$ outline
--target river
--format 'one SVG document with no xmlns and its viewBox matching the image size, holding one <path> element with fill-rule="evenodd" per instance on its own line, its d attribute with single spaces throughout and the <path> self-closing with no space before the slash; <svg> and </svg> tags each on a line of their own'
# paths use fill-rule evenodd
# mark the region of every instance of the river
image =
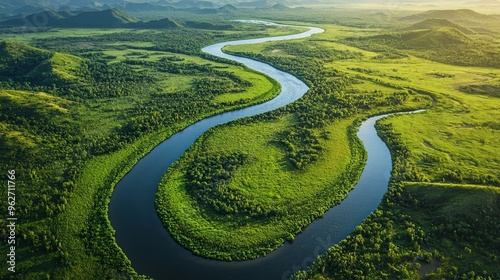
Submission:
<svg viewBox="0 0 500 280">
<path fill-rule="evenodd" d="M 286 243 L 266 256 L 254 260 L 231 262 L 211 260 L 196 256 L 176 243 L 162 224 L 156 213 L 154 205 L 155 195 L 159 181 L 172 163 L 176 161 L 198 137 L 211 127 L 229 122 L 236 119 L 263 113 L 276 109 L 297 100 L 307 92 L 308 88 L 304 83 L 293 76 L 264 63 L 223 53 L 222 48 L 227 45 L 250 44 L 272 41 L 302 38 L 323 32 L 322 28 L 308 27 L 308 31 L 293 35 L 219 43 L 204 48 L 203 51 L 213 55 L 237 61 L 253 69 L 266 74 L 280 83 L 282 87 L 280 94 L 275 98 L 264 103 L 206 118 L 190 126 L 161 143 L 137 163 L 116 186 L 109 205 L 109 219 L 115 231 L 116 241 L 130 260 L 134 269 L 139 273 L 157 279 L 182 280 L 197 279 L 229 280 L 236 279 L 287 279 L 294 271 L 307 268 L 319 254 L 343 239 L 377 207 L 386 191 L 392 167 L 390 153 L 386 146 L 377 135 L 374 126 L 375 121 L 383 116 L 373 117 L 363 122 L 359 129 L 358 134 L 368 153 L 368 160 L 359 182 L 343 202 L 327 211 L 323 217 L 312 223 L 290 243 Z"/>
</svg>

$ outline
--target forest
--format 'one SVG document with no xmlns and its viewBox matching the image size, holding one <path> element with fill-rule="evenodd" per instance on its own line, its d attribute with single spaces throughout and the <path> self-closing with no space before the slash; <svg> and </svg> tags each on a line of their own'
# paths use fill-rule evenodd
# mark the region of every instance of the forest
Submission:
<svg viewBox="0 0 500 280">
<path fill-rule="evenodd" d="M 123 254 L 115 244 L 107 218 L 107 196 L 124 168 L 169 135 L 200 118 L 220 112 L 267 100 L 278 93 L 280 86 L 270 79 L 241 66 L 225 63 L 202 54 L 200 47 L 221 40 L 230 40 L 243 36 L 284 32 L 278 29 L 255 29 L 243 27 L 248 33 L 223 34 L 220 30 L 210 31 L 188 28 L 165 35 L 158 32 L 151 32 L 141 38 L 121 30 L 113 31 L 87 30 L 78 36 L 40 33 L 32 36 L 29 42 L 13 40 L 16 36 L 0 42 L 1 150 L 2 169 L 14 169 L 24 190 L 17 203 L 24 223 L 18 232 L 24 245 L 18 254 L 24 261 L 19 263 L 18 279 L 38 279 L 45 277 L 65 278 L 80 273 L 88 275 L 111 275 L 132 273 Z M 99 230 L 89 230 L 91 225 L 101 225 Z M 168 46 L 153 42 L 167 41 Z M 99 167 L 99 161 L 106 162 L 104 167 Z M 63 30 L 62 33 L 72 34 L 71 30 Z M 91 40 L 93 47 L 84 47 Z M 196 45 L 189 48 L 189 40 Z M 217 39 L 209 32 L 218 33 Z M 133 149 L 136 144 L 143 149 Z M 81 224 L 72 223 L 76 218 Z M 182 49 L 181 53 L 171 51 Z"/>
<path fill-rule="evenodd" d="M 148 27 L 84 28 L 43 27 L 32 31 L 16 27 L 0 28 L 0 170 L 16 170 L 18 229 L 17 274 L 0 270 L 1 279 L 142 279 L 116 241 L 108 216 L 108 205 L 115 185 L 144 155 L 173 134 L 206 117 L 268 101 L 281 92 L 279 83 L 240 64 L 203 53 L 200 48 L 217 42 L 300 33 L 304 28 L 253 24 L 228 20 L 251 16 L 290 23 L 297 26 L 314 25 L 326 31 L 307 39 L 225 47 L 225 52 L 262 61 L 299 78 L 311 88 L 301 99 L 277 110 L 215 127 L 202 135 L 163 177 L 156 195 L 155 208 L 166 229 L 176 241 L 196 255 L 225 261 L 254 259 L 268 254 L 285 243 L 291 243 L 305 228 L 346 197 L 359 178 L 368 157 L 355 133 L 363 119 L 385 113 L 426 109 L 424 114 L 389 117 L 378 122 L 377 131 L 391 151 L 393 166 L 389 189 L 378 208 L 344 240 L 319 255 L 313 265 L 295 270 L 292 279 L 499 279 L 498 254 L 500 163 L 499 42 L 497 18 L 469 12 L 419 13 L 391 21 L 371 21 L 371 11 L 361 11 L 354 17 L 341 11 L 288 9 L 282 10 L 235 11 L 227 15 L 199 15 L 195 21 L 191 14 L 177 13 L 175 28 L 152 28 Z M 135 14 L 141 21 L 156 20 L 161 13 Z M 0 208 L 8 209 L 8 199 L 1 199 Z M 3 227 L 0 233 L 5 239 L 9 228 Z M 0 250 L 7 252 L 7 243 L 1 243 Z M 439 16 L 444 20 L 427 20 Z"/>
</svg>

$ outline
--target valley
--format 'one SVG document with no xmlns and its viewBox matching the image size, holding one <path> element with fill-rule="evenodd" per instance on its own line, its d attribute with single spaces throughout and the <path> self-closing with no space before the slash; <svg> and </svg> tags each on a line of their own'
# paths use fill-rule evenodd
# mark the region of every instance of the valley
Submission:
<svg viewBox="0 0 500 280">
<path fill-rule="evenodd" d="M 358 181 L 368 156 L 355 133 L 363 119 L 387 113 L 425 109 L 423 113 L 391 116 L 376 122 L 377 131 L 391 152 L 393 166 L 387 193 L 376 210 L 342 241 L 323 250 L 316 260 L 296 267 L 286 274 L 294 279 L 494 279 L 500 277 L 497 265 L 500 248 L 495 233 L 499 231 L 500 109 L 500 34 L 498 17 L 464 9 L 456 10 L 407 11 L 397 20 L 370 22 L 371 11 L 356 9 L 357 17 L 339 11 L 281 7 L 263 10 L 235 5 L 235 9 L 225 6 L 223 15 L 206 13 L 193 18 L 193 11 L 178 11 L 159 18 L 160 11 L 131 13 L 118 8 L 97 11 L 44 13 L 50 20 L 42 26 L 22 27 L 27 22 L 33 22 L 40 15 L 33 14 L 0 22 L 0 163 L 2 170 L 16 169 L 20 216 L 17 274 L 0 270 L 0 279 L 14 275 L 13 279 L 148 278 L 139 274 L 117 239 L 120 235 L 108 215 L 114 188 L 135 165 L 157 145 L 193 124 L 219 114 L 265 104 L 290 87 L 239 63 L 202 52 L 202 48 L 219 42 L 296 34 L 313 25 L 325 32 L 294 40 L 225 46 L 223 52 L 264 62 L 299 79 L 310 89 L 300 99 L 280 108 L 211 128 L 192 145 L 178 150 L 180 158 L 166 171 L 161 171 L 152 193 L 156 202 L 133 207 L 147 207 L 161 219 L 164 232 L 203 262 L 203 258 L 241 263 L 272 262 L 273 251 L 293 241 L 332 207 L 342 202 Z M 256 18 L 293 25 L 288 27 L 233 21 L 244 18 Z M 3 199 L 0 208 L 7 209 L 7 199 Z M 2 243 L 0 250 L 7 252 L 7 244 Z M 223 9 L 216 6 L 197 9 Z"/>
</svg>

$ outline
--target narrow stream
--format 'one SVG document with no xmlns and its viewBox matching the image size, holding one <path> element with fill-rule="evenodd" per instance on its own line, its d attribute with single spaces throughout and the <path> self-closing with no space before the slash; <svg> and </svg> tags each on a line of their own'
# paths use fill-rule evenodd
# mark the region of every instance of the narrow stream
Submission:
<svg viewBox="0 0 500 280">
<path fill-rule="evenodd" d="M 274 110 L 298 99 L 306 93 L 309 87 L 293 76 L 260 62 L 222 53 L 221 49 L 227 45 L 260 43 L 269 41 L 294 39 L 307 37 L 325 30 L 308 26 L 308 31 L 294 35 L 220 43 L 206 47 L 203 51 L 218 56 L 238 61 L 253 69 L 266 74 L 279 82 L 282 86 L 282 91 L 276 98 L 264 103 L 206 118 L 190 126 L 161 143 L 137 163 L 116 186 L 109 207 L 109 219 L 116 232 L 115 236 L 118 244 L 131 261 L 133 267 L 138 273 L 158 279 L 211 279 L 216 280 L 231 279 L 288 279 L 292 272 L 307 268 L 317 256 L 333 245 L 343 239 L 377 207 L 386 191 L 392 166 L 390 154 L 386 146 L 377 135 L 374 127 L 375 121 L 387 115 L 373 117 L 364 122 L 360 127 L 358 134 L 368 153 L 368 160 L 359 182 L 343 202 L 327 211 L 323 217 L 310 224 L 292 243 L 287 243 L 266 256 L 254 260 L 231 262 L 211 260 L 196 256 L 176 243 L 162 224 L 155 211 L 154 201 L 158 183 L 171 164 L 176 161 L 197 138 L 211 127 L 237 119 Z"/>
</svg>

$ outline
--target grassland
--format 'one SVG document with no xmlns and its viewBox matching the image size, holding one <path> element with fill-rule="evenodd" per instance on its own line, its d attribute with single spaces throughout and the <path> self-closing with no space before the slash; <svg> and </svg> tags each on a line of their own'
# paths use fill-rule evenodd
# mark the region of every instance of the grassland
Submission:
<svg viewBox="0 0 500 280">
<path fill-rule="evenodd" d="M 343 198 L 356 181 L 364 161 L 364 154 L 353 134 L 360 119 L 376 114 L 427 107 L 427 113 L 383 120 L 378 126 L 393 152 L 395 170 L 393 183 L 383 205 L 350 237 L 319 260 L 310 271 L 296 276 L 315 279 L 350 276 L 410 278 L 483 277 L 498 278 L 498 245 L 494 239 L 498 223 L 499 117 L 500 105 L 495 90 L 500 82 L 500 70 L 496 68 L 455 66 L 424 59 L 418 53 L 385 47 L 380 50 L 347 43 L 346 38 L 380 35 L 381 29 L 348 27 L 323 23 L 331 20 L 323 12 L 322 25 L 326 33 L 288 44 L 276 43 L 247 46 L 231 46 L 228 50 L 266 61 L 299 77 L 312 87 L 302 100 L 276 112 L 214 129 L 200 139 L 163 178 L 157 198 L 157 209 L 169 230 L 180 243 L 197 254 L 220 259 L 246 259 L 265 254 L 286 241 L 291 241 L 301 229 Z M 60 88 L 44 85 L 33 88 L 21 83 L 0 90 L 1 168 L 17 168 L 26 191 L 19 203 L 23 206 L 19 213 L 26 219 L 18 234 L 26 246 L 19 249 L 19 279 L 139 278 L 114 240 L 113 231 L 107 219 L 107 205 L 114 185 L 138 159 L 167 137 L 200 118 L 226 110 L 267 100 L 278 91 L 275 83 L 242 67 L 213 60 L 199 54 L 198 44 L 238 38 L 288 34 L 299 30 L 244 26 L 232 31 L 194 31 L 171 34 L 171 40 L 162 45 L 156 31 L 77 29 L 17 35 L 0 35 L 2 39 L 17 40 L 72 54 L 54 53 L 35 73 L 55 73 L 60 80 L 82 82 L 76 69 L 95 53 L 112 69 L 119 70 L 129 60 L 156 63 L 173 58 L 169 63 L 177 69 L 190 70 L 192 66 L 218 71 L 216 76 L 201 71 L 184 74 L 164 72 L 146 65 L 132 64 L 127 69 L 156 76 L 154 86 L 116 96 L 78 97 L 61 94 Z M 201 185 L 185 177 L 197 161 L 221 163 L 221 159 L 231 161 L 236 154 L 244 160 L 215 175 L 224 175 L 215 184 L 220 200 L 206 200 L 207 190 L 196 191 L 189 186 Z M 242 91 L 212 95 L 177 112 L 172 100 L 197 97 L 190 93 L 200 79 L 220 79 L 235 87 L 228 77 L 251 84 Z M 356 271 L 341 270 L 339 263 L 345 264 Z M 359 18 L 354 25 L 369 26 Z M 134 128 L 135 138 L 129 133 L 125 128 Z"/>
<path fill-rule="evenodd" d="M 307 114 L 301 115 L 304 111 L 308 112 L 325 110 L 324 115 L 335 108 L 319 102 L 314 98 L 328 98 L 319 91 L 310 93 L 295 105 L 301 109 L 286 109 L 276 117 L 257 118 L 249 122 L 243 121 L 214 129 L 197 142 L 167 173 L 160 184 L 157 200 L 157 209 L 170 233 L 183 245 L 197 254 L 207 257 L 230 260 L 251 258 L 265 254 L 287 240 L 291 241 L 300 230 L 335 204 L 340 202 L 352 187 L 359 176 L 364 159 L 363 152 L 354 134 L 355 126 L 360 119 L 383 112 L 414 109 L 428 106 L 432 103 L 430 97 L 412 92 L 411 97 L 397 104 L 388 104 L 395 92 L 403 88 L 366 81 L 365 92 L 360 90 L 362 82 L 358 81 L 342 90 L 343 97 L 334 94 L 337 103 L 352 102 L 357 104 L 345 105 L 354 113 L 338 118 L 317 127 L 308 120 Z M 262 54 L 262 60 L 278 58 L 291 59 L 302 56 L 324 56 L 320 51 L 309 51 L 312 44 L 315 50 L 337 51 L 332 46 L 340 47 L 350 55 L 354 48 L 330 43 L 319 43 L 318 35 L 311 39 L 299 40 L 293 43 L 271 43 L 247 46 L 232 46 L 225 48 L 231 52 L 252 56 L 250 52 Z M 242 155 L 247 159 L 234 170 L 228 168 L 229 179 L 219 182 L 218 175 L 209 172 L 200 176 L 218 182 L 210 188 L 217 188 L 217 192 L 204 198 L 206 190 L 196 188 L 190 174 L 197 169 L 194 163 L 208 159 L 226 167 L 225 160 L 232 155 Z M 297 64 L 289 69 L 275 65 L 286 70 L 318 73 L 319 69 Z M 280 51 L 275 47 L 289 44 L 294 45 L 293 54 Z M 335 87 L 339 77 L 334 76 L 324 81 L 326 87 Z M 314 126 L 310 129 L 295 131 L 295 127 Z M 334 67 L 329 64 L 322 64 L 327 72 Z M 374 55 L 356 49 L 356 53 Z M 363 98 L 370 100 L 375 104 L 364 103 Z M 307 76 L 297 75 L 308 83 Z M 321 88 L 323 82 L 312 86 Z M 300 140 L 289 135 L 298 135 Z"/>
<path fill-rule="evenodd" d="M 399 58 L 385 58 L 377 52 L 366 53 L 362 59 L 330 62 L 329 66 L 340 70 L 356 78 L 359 82 L 351 87 L 352 92 L 370 92 L 397 85 L 430 94 L 435 104 L 421 115 L 406 115 L 380 120 L 378 127 L 391 149 L 394 165 L 393 176 L 389 192 L 378 210 L 344 241 L 333 247 L 316 262 L 309 270 L 298 273 L 295 279 L 333 279 L 349 277 L 357 278 L 452 279 L 477 277 L 474 279 L 495 279 L 500 274 L 496 265 L 499 248 L 493 237 L 498 218 L 499 146 L 498 122 L 500 110 L 500 102 L 494 93 L 494 85 L 499 83 L 499 68 L 456 66 L 423 59 L 410 55 Z M 483 88 L 486 90 L 464 90 L 464 85 L 473 88 Z M 382 233 L 376 233 L 378 228 L 383 228 Z M 350 263 L 355 258 L 357 263 Z M 342 42 L 332 42 L 336 45 Z"/>
<path fill-rule="evenodd" d="M 50 51 L 41 51 L 19 44 L 20 48 L 28 51 L 19 61 L 28 61 L 37 77 L 45 75 L 51 80 L 34 79 L 31 74 L 15 77 L 13 81 L 1 78 L 5 89 L 0 89 L 2 168 L 16 168 L 25 193 L 18 202 L 22 207 L 19 213 L 24 219 L 23 226 L 18 233 L 25 246 L 19 247 L 18 277 L 25 279 L 39 279 L 49 277 L 57 279 L 100 278 L 141 278 L 130 268 L 130 263 L 115 242 L 112 229 L 107 218 L 107 205 L 114 186 L 137 161 L 161 141 L 197 120 L 216 113 L 265 101 L 276 95 L 280 88 L 275 82 L 244 67 L 211 60 L 198 53 L 182 54 L 166 51 L 151 51 L 152 42 L 133 41 L 133 36 L 123 41 L 89 43 L 89 37 L 113 36 L 125 30 L 61 30 L 45 33 L 3 37 L 32 43 L 37 40 L 46 40 L 55 46 L 65 48 L 73 54 Z M 67 90 L 77 84 L 86 95 L 89 84 L 97 83 L 81 70 L 87 65 L 96 65 L 90 53 L 97 53 L 98 62 L 107 59 L 105 64 L 99 64 L 101 73 L 96 82 L 111 74 L 107 69 L 124 70 L 135 78 L 134 71 L 155 77 L 153 83 L 143 84 L 141 90 L 130 91 L 120 96 L 99 96 L 92 98 Z M 174 120 L 169 115 L 155 130 L 142 132 L 133 138 L 125 131 L 138 116 L 163 116 L 152 112 L 163 107 L 169 112 L 196 105 L 179 103 L 193 99 L 200 103 L 196 109 Z M 177 74 L 159 71 L 146 65 L 132 65 L 128 68 L 120 59 L 122 55 L 134 60 L 134 52 L 143 52 L 151 55 L 149 61 L 156 63 L 163 58 L 177 57 L 171 64 L 175 67 L 208 69 L 215 70 L 211 75 L 200 70 Z M 197 96 L 201 92 L 195 92 L 197 80 L 216 79 L 241 81 L 232 84 L 238 87 L 235 93 L 232 89 L 218 94 Z M 265 36 L 284 33 L 285 30 L 258 29 L 252 36 Z M 243 35 L 233 30 L 228 39 Z M 114 52 L 115 58 L 106 57 L 106 52 Z M 3 65 L 8 75 L 10 63 Z M 126 43 L 129 49 L 117 47 Z M 96 145 L 103 147 L 95 154 Z M 4 270 L 0 277 L 9 277 Z M 72 40 L 74 44 L 66 44 L 65 40 Z M 220 41 L 227 35 L 219 35 Z M 134 83 L 129 81 L 128 86 L 132 87 Z"/>
<path fill-rule="evenodd" d="M 455 66 L 424 59 L 410 54 L 391 56 L 386 53 L 362 49 L 346 44 L 343 40 L 356 34 L 370 35 L 381 31 L 331 25 L 320 25 L 328 31 L 312 38 L 290 43 L 279 42 L 247 46 L 228 46 L 226 51 L 270 62 L 307 80 L 309 73 L 287 62 L 302 56 L 323 67 L 325 72 L 335 70 L 348 76 L 351 82 L 341 89 L 344 98 L 357 101 L 353 116 L 336 121 L 316 131 L 317 135 L 325 132 L 337 135 L 331 139 L 349 136 L 347 128 L 357 119 L 385 112 L 433 105 L 422 115 L 406 115 L 381 121 L 380 126 L 385 126 L 398 144 L 390 147 L 394 150 L 401 149 L 405 150 L 404 159 L 394 162 L 402 181 L 412 181 L 411 186 L 401 192 L 417 192 L 418 185 L 436 186 L 435 196 L 443 196 L 442 186 L 498 185 L 498 127 L 500 105 L 498 99 L 488 94 L 471 94 L 463 91 L 463 85 L 498 83 L 500 71 L 496 68 Z M 230 180 L 224 183 L 244 201 L 255 202 L 264 209 L 269 205 L 280 213 L 293 213 L 293 209 L 301 209 L 304 216 L 314 217 L 332 205 L 325 195 L 343 196 L 351 186 L 347 184 L 329 194 L 325 193 L 316 197 L 315 210 L 307 207 L 307 200 L 319 189 L 332 183 L 333 178 L 325 175 L 325 164 L 338 171 L 345 170 L 347 161 L 327 161 L 328 152 L 322 153 L 318 161 L 308 165 L 304 171 L 298 172 L 290 165 L 286 169 L 286 148 L 277 154 L 276 133 L 297 121 L 293 114 L 270 121 L 254 121 L 217 128 L 203 138 L 166 175 L 161 184 L 157 204 L 158 210 L 169 230 L 181 244 L 204 256 L 226 259 L 254 256 L 260 250 L 248 251 L 262 245 L 261 255 L 284 240 L 292 240 L 296 230 L 280 226 L 288 219 L 294 216 L 279 215 L 280 219 L 265 218 L 253 223 L 250 215 L 222 214 L 200 202 L 188 187 L 187 171 L 192 161 L 204 157 L 234 154 L 240 150 L 251 159 L 230 173 Z M 400 274 L 383 267 L 380 277 L 388 276 L 418 278 L 427 274 L 444 275 L 467 262 L 452 257 L 466 245 L 449 246 L 450 252 L 444 253 L 443 247 L 410 250 L 393 259 L 385 258 L 382 251 L 382 260 L 400 270 Z M 379 98 L 388 99 L 395 91 L 408 90 L 413 93 L 405 103 L 387 107 Z M 414 265 L 415 256 L 426 256 L 435 249 L 441 252 L 440 270 L 436 270 L 438 266 L 424 263 Z M 421 223 L 428 212 L 404 216 L 407 223 Z M 321 140 L 320 146 L 353 152 L 353 146 L 331 146 L 335 143 Z M 301 180 L 310 176 L 318 177 L 307 188 L 299 187 Z M 408 228 L 394 227 L 386 234 L 397 237 Z M 480 268 L 482 260 L 467 266 L 466 274 Z M 395 195 L 387 198 L 393 212 L 403 205 L 391 201 Z M 460 207 L 468 204 L 466 197 L 472 193 L 463 194 L 459 193 Z M 377 212 L 381 219 L 396 219 L 383 211 Z M 492 269 L 491 256 L 487 256 L 483 264 Z M 304 220 L 293 224 L 298 229 L 306 225 L 308 221 Z M 425 187 L 430 196 L 421 200 L 431 200 L 433 187 Z M 344 246 L 352 246 L 355 237 L 349 237 Z M 337 278 L 356 273 L 344 270 L 345 274 L 334 274 Z M 280 205 L 283 198 L 287 198 L 289 207 Z M 252 135 L 253 127 L 258 127 L 259 135 Z M 317 267 L 327 267 L 323 259 Z M 477 197 L 486 197 L 488 193 L 478 193 Z M 432 227 L 434 222 L 429 222 L 423 228 Z M 383 246 L 399 240 L 387 240 Z M 451 215 L 446 223 L 453 223 Z M 453 273 L 464 273 L 462 268 Z M 473 252 L 484 250 L 474 247 Z M 234 241 L 221 243 L 222 239 Z M 353 249 L 342 247 L 345 252 Z M 303 110 L 312 110 L 304 105 Z M 456 189 L 451 188 L 451 197 Z M 475 258 L 473 253 L 467 259 Z M 495 213 L 488 208 L 487 213 Z M 316 279 L 311 275 L 307 278 Z"/>
</svg>

